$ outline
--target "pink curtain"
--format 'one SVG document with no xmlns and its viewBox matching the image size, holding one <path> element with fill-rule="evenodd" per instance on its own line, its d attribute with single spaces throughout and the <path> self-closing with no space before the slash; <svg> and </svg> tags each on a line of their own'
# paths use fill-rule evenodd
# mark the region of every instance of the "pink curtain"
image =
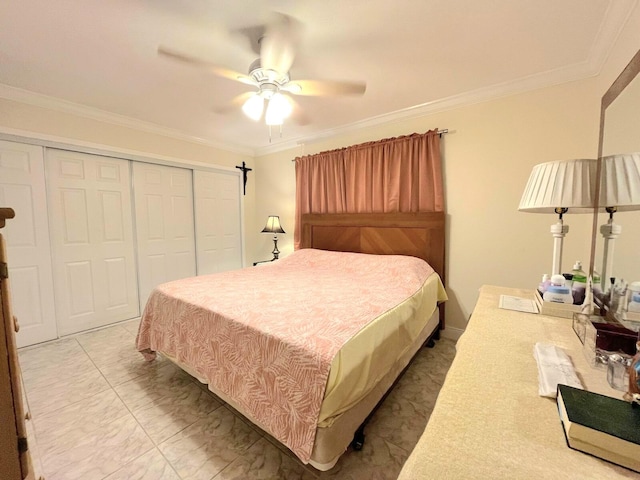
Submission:
<svg viewBox="0 0 640 480">
<path fill-rule="evenodd" d="M 303 213 L 374 213 L 399 212 L 444 211 L 444 203 L 440 149 L 440 137 L 435 129 L 422 134 L 415 134 L 361 144 L 341 149 L 295 158 L 296 176 L 296 217 L 294 237 L 294 246 L 297 250 L 300 245 L 300 221 Z"/>
</svg>

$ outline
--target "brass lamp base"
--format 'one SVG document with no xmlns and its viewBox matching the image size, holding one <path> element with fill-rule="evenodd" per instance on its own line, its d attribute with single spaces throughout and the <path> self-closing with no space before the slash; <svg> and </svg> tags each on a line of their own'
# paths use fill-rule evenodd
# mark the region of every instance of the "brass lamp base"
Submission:
<svg viewBox="0 0 640 480">
<path fill-rule="evenodd" d="M 280 251 L 278 250 L 277 243 L 277 235 L 274 235 L 274 248 L 272 252 L 273 256 L 274 256 L 274 260 L 279 258 L 279 255 Z"/>
</svg>

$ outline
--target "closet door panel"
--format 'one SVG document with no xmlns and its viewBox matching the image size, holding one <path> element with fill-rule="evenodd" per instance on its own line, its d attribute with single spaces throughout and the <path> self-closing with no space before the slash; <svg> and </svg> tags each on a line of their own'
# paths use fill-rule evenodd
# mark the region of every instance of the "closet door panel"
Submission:
<svg viewBox="0 0 640 480">
<path fill-rule="evenodd" d="M 233 269 L 242 268 L 241 201 L 241 180 L 239 175 L 218 172 L 200 171 L 194 171 L 194 197 L 196 213 L 196 228 L 197 262 L 198 275 L 214 273 Z"/>
<path fill-rule="evenodd" d="M 68 334 L 136 317 L 139 313 L 139 308 L 131 206 L 130 181 L 130 163 L 125 160 L 51 149 L 47 151 L 49 187 L 49 208 L 51 213 L 58 323 L 61 334 Z"/>
<path fill-rule="evenodd" d="M 80 317 L 84 315 L 96 313 L 94 289 L 93 288 L 93 276 L 90 262 L 87 261 L 83 262 L 70 262 L 66 264 L 66 270 L 65 275 L 68 279 L 67 288 L 67 296 L 70 308 L 69 312 L 73 318 Z"/>
<path fill-rule="evenodd" d="M 135 212 L 137 232 L 138 270 L 140 289 L 140 309 L 143 310 L 150 293 L 155 286 L 173 280 L 196 275 L 195 260 L 192 172 L 188 169 L 137 162 L 133 162 L 133 178 L 135 201 Z"/>
<path fill-rule="evenodd" d="M 107 280 L 108 289 L 107 296 L 107 310 L 111 310 L 121 308 L 127 304 L 128 300 L 128 292 L 125 284 L 121 280 L 126 277 L 127 271 L 127 262 L 125 258 L 122 257 L 118 258 L 105 259 L 105 273 Z"/>
<path fill-rule="evenodd" d="M 4 141 L 0 141 L 0 206 L 13 208 L 17 216 L 5 226 L 7 246 L 12 261 L 9 270 L 13 288 L 12 293 L 13 309 L 20 326 L 20 330 L 16 337 L 18 348 L 57 338 L 49 230 L 46 201 L 43 147 Z"/>
</svg>

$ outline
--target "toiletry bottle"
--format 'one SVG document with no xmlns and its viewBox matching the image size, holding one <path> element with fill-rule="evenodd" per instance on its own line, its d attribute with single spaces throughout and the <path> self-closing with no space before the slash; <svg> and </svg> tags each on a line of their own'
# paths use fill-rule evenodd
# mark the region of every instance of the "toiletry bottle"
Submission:
<svg viewBox="0 0 640 480">
<path fill-rule="evenodd" d="M 628 286 L 623 278 L 619 287 L 618 294 L 618 307 L 616 312 L 620 319 L 625 317 L 628 306 L 628 300 L 627 302 L 628 294 L 628 290 L 629 292 Z"/>
<path fill-rule="evenodd" d="M 615 276 L 609 278 L 610 283 L 608 287 L 603 294 L 603 308 L 609 309 L 611 305 L 613 295 L 613 291 L 616 280 Z"/>
<path fill-rule="evenodd" d="M 573 280 L 573 273 L 563 273 L 562 276 L 563 276 L 565 280 L 565 284 L 564 285 L 571 289 Z"/>
<path fill-rule="evenodd" d="M 582 305 L 584 301 L 587 281 L 586 273 L 582 269 L 582 265 L 580 261 L 576 261 L 573 267 L 572 273 L 573 275 L 571 288 L 573 297 L 573 303 L 577 305 Z"/>
<path fill-rule="evenodd" d="M 640 281 L 634 281 L 629 284 L 627 293 L 628 297 L 628 306 L 627 311 L 636 313 L 640 312 Z"/>
<path fill-rule="evenodd" d="M 594 310 L 594 294 L 592 278 L 588 276 L 587 284 L 584 301 L 581 307 L 581 313 L 588 315 L 592 315 Z"/>
<path fill-rule="evenodd" d="M 548 302 L 563 303 L 573 303 L 573 297 L 569 288 L 565 284 L 565 278 L 561 275 L 553 275 L 551 278 L 551 282 L 543 296 L 543 300 Z"/>
<path fill-rule="evenodd" d="M 544 274 L 541 281 L 538 286 L 538 290 L 541 296 L 542 295 L 546 292 L 546 291 L 549 285 L 551 284 L 550 277 L 548 274 Z"/>
<path fill-rule="evenodd" d="M 623 278 L 616 281 L 611 290 L 611 295 L 609 305 L 609 312 L 614 315 L 619 314 L 621 310 L 627 308 L 626 301 L 626 284 Z"/>
<path fill-rule="evenodd" d="M 628 304 L 628 312 L 639 313 L 640 313 L 640 294 L 633 294 L 631 298 L 631 300 Z"/>
<path fill-rule="evenodd" d="M 596 298 L 601 299 L 603 294 L 601 283 L 601 278 L 599 273 L 594 269 L 593 272 L 592 280 L 593 296 Z"/>
<path fill-rule="evenodd" d="M 637 352 L 631 361 L 631 364 L 629 368 L 629 388 L 627 393 L 625 396 L 625 400 L 629 401 L 633 401 L 640 402 L 636 396 L 640 394 L 640 340 L 636 344 L 636 348 Z"/>
</svg>

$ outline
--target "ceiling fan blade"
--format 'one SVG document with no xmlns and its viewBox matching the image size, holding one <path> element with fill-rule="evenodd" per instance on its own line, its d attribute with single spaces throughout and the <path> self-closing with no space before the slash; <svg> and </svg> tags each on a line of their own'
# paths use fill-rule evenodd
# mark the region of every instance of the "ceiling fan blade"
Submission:
<svg viewBox="0 0 640 480">
<path fill-rule="evenodd" d="M 303 126 L 307 125 L 311 123 L 310 118 L 308 117 L 299 103 L 289 96 L 288 95 L 288 99 L 292 105 L 293 108 L 290 117 L 292 121 L 298 125 Z"/>
<path fill-rule="evenodd" d="M 236 96 L 230 101 L 224 105 L 218 106 L 213 108 L 214 113 L 221 114 L 227 114 L 233 111 L 239 110 L 247 100 L 251 97 L 256 94 L 255 90 L 250 92 L 246 92 Z"/>
<path fill-rule="evenodd" d="M 342 81 L 304 80 L 294 80 L 285 85 L 281 89 L 296 95 L 307 96 L 329 96 L 352 95 L 363 95 L 366 90 L 366 83 L 362 82 Z"/>
<path fill-rule="evenodd" d="M 260 48 L 260 61 L 262 68 L 270 69 L 282 74 L 288 73 L 294 61 L 296 48 L 295 47 L 299 40 L 300 36 L 301 25 L 299 21 L 287 15 L 275 13 L 273 21 L 266 26 L 265 34 L 261 41 Z"/>
<path fill-rule="evenodd" d="M 195 58 L 172 50 L 162 46 L 158 47 L 158 54 L 168 57 L 172 59 L 206 68 L 211 72 L 219 76 L 251 85 L 256 86 L 258 85 L 252 78 L 248 76 L 223 67 L 218 66 L 210 62 Z"/>
</svg>

